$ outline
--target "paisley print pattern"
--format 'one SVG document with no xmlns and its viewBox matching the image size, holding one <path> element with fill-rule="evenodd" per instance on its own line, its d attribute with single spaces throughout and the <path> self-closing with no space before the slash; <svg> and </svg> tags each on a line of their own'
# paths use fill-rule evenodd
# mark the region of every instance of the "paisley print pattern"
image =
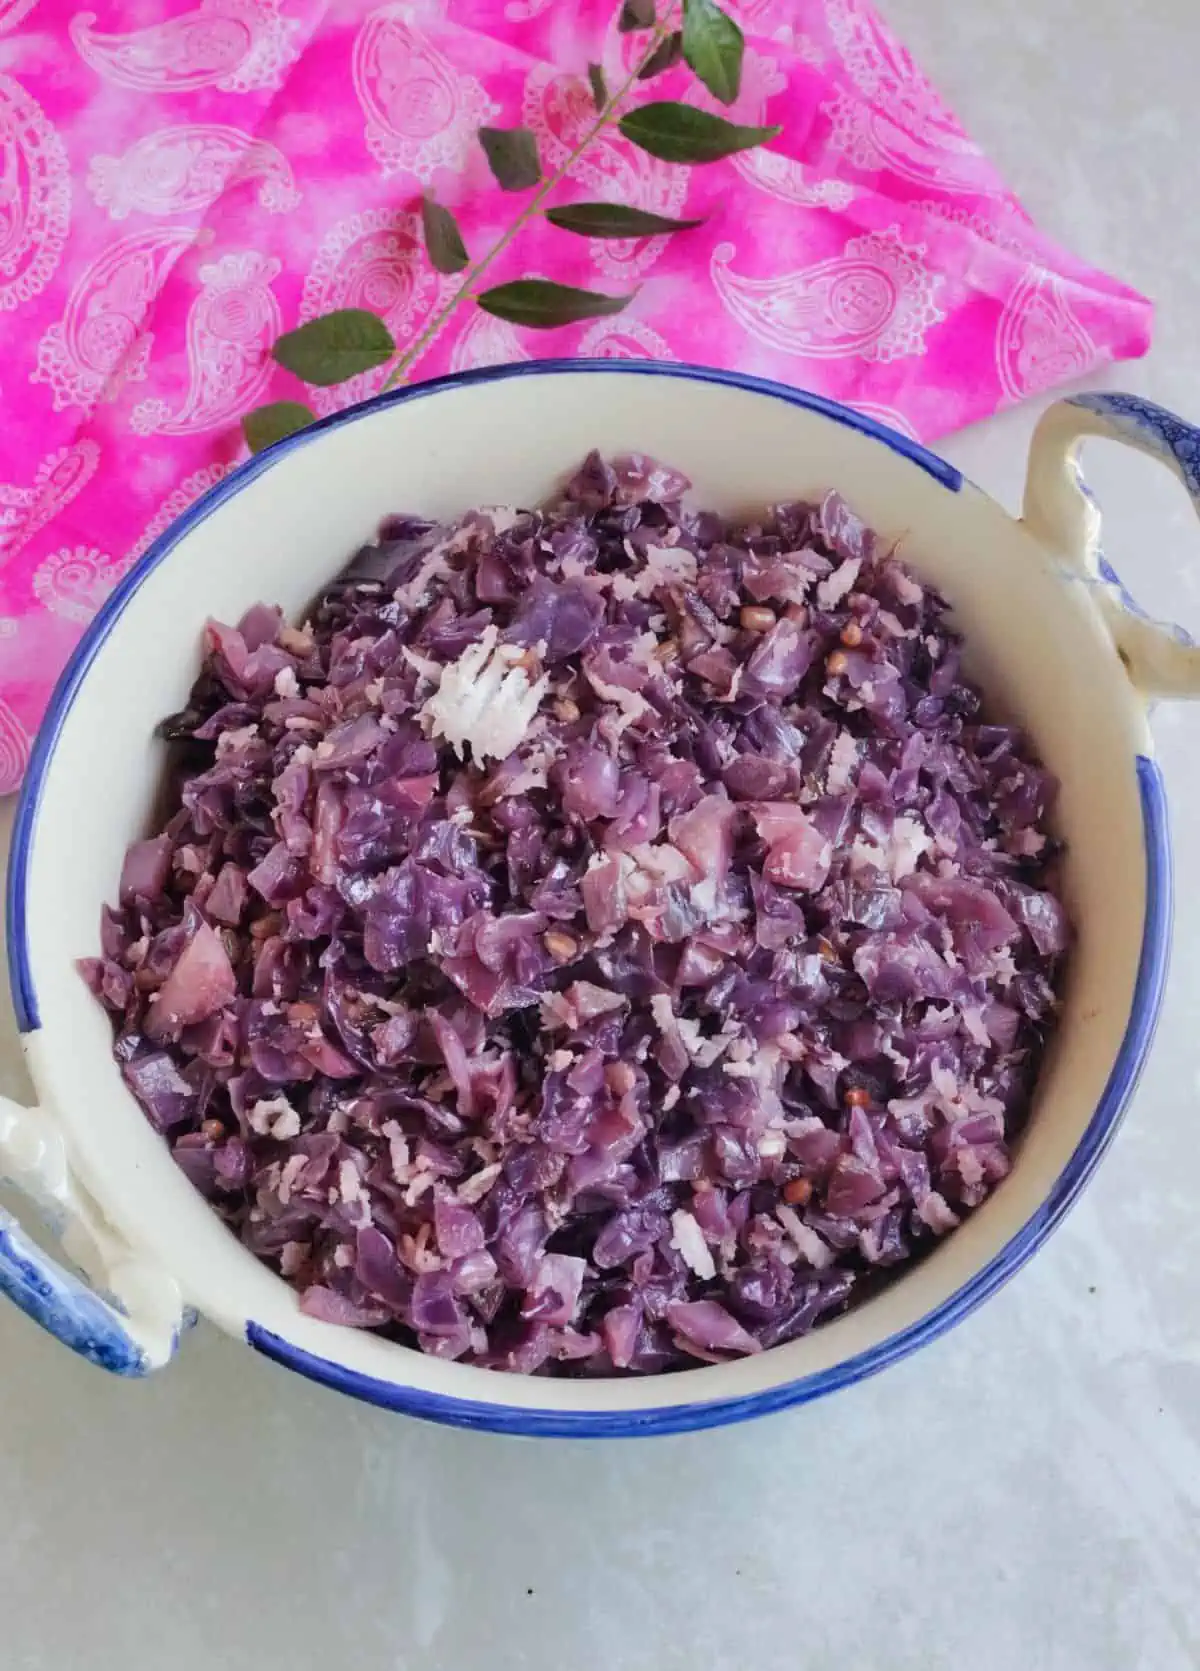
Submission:
<svg viewBox="0 0 1200 1671">
<path fill-rule="evenodd" d="M 13 709 L 4 698 L 0 695 L 0 794 L 11 793 L 18 788 L 29 761 L 31 742 L 30 735 Z"/>
<path fill-rule="evenodd" d="M 853 88 L 839 91 L 825 109 L 833 125 L 833 145 L 859 170 L 892 172 L 906 179 L 952 191 L 982 189 L 991 177 L 990 168 L 908 54 L 865 0 L 827 0 L 826 19 L 836 48 Z"/>
<path fill-rule="evenodd" d="M 841 179 L 819 177 L 811 167 L 779 150 L 757 147 L 731 157 L 731 165 L 746 182 L 782 202 L 802 207 L 845 208 L 860 192 L 852 183 Z M 769 120 L 771 100 L 786 87 L 786 78 L 780 74 L 778 61 L 751 49 L 745 54 L 742 97 L 745 102 L 745 119 L 764 126 Z"/>
<path fill-rule="evenodd" d="M 587 197 L 611 201 L 680 219 L 687 201 L 691 171 L 658 160 L 607 132 L 589 144 L 587 152 L 569 167 L 568 177 L 585 189 Z M 595 113 L 587 83 L 575 75 L 564 75 L 547 66 L 537 66 L 526 80 L 521 120 L 535 135 L 544 171 L 565 166 L 595 120 Z M 669 237 L 662 236 L 636 240 L 588 240 L 593 267 L 616 284 L 634 282 L 653 267 L 668 247 Z"/>
<path fill-rule="evenodd" d="M 532 358 L 514 327 L 510 324 L 479 310 L 470 317 L 454 346 L 450 363 L 451 371 L 461 371 L 481 367 L 512 363 Z"/>
<path fill-rule="evenodd" d="M 63 142 L 42 108 L 15 79 L 0 74 L 0 314 L 32 299 L 42 291 L 58 268 L 63 252 L 70 214 L 70 168 Z"/>
<path fill-rule="evenodd" d="M 74 405 L 89 411 L 100 401 L 114 401 L 127 382 L 144 380 L 154 335 L 144 327 L 151 307 L 176 261 L 197 236 L 193 229 L 175 227 L 131 234 L 110 246 L 83 270 L 70 295 L 63 319 L 51 325 L 39 343 L 37 362 L 30 381 L 50 384 L 55 410 Z"/>
<path fill-rule="evenodd" d="M 146 552 L 156 539 L 204 493 L 224 478 L 232 468 L 231 464 L 218 463 L 208 466 L 185 479 L 160 505 L 126 555 L 123 564 L 124 569 L 130 568 Z"/>
<path fill-rule="evenodd" d="M 860 194 L 860 189 L 850 182 L 834 178 L 812 178 L 806 165 L 781 153 L 764 148 L 757 148 L 737 155 L 730 160 L 737 171 L 748 183 L 782 202 L 802 207 L 824 206 L 837 209 L 844 208 Z"/>
<path fill-rule="evenodd" d="M 616 317 L 599 320 L 588 329 L 579 344 L 579 353 L 586 357 L 601 358 L 646 359 L 672 361 L 680 358 L 665 337 L 653 328 L 634 318 Z"/>
<path fill-rule="evenodd" d="M 965 147 L 977 152 L 905 49 L 889 31 L 880 16 L 863 0 L 827 0 L 825 15 L 835 47 L 858 93 L 908 132 L 935 145 Z"/>
<path fill-rule="evenodd" d="M 907 246 L 895 227 L 848 241 L 841 255 L 780 276 L 763 279 L 738 276 L 730 267 L 736 246 L 724 242 L 713 251 L 712 274 L 717 293 L 729 313 L 754 337 L 782 352 L 816 358 L 849 356 L 882 363 L 926 352 L 926 333 L 945 316 L 934 300 L 942 281 L 923 264 L 924 245 Z"/>
<path fill-rule="evenodd" d="M 81 547 L 56 551 L 43 560 L 33 574 L 33 591 L 46 608 L 65 619 L 84 623 L 91 620 L 127 566 L 116 563 L 106 554 L 93 548 Z"/>
<path fill-rule="evenodd" d="M 124 34 L 99 32 L 96 13 L 82 12 L 70 19 L 69 36 L 82 60 L 110 83 L 134 91 L 164 94 L 185 92 L 214 86 L 224 91 L 240 92 L 280 86 L 283 69 L 295 58 L 298 23 L 281 15 L 279 0 L 202 0 L 194 10 Z"/>
<path fill-rule="evenodd" d="M 325 239 L 305 281 L 299 312 L 300 324 L 338 308 L 359 307 L 376 313 L 385 320 L 399 349 L 407 347 L 452 285 L 435 273 L 425 258 L 418 216 L 377 210 L 350 217 L 336 226 Z M 376 393 L 386 374 L 383 367 L 330 389 L 313 389 L 313 405 L 323 415 Z"/>
<path fill-rule="evenodd" d="M 197 213 L 213 203 L 226 191 L 243 180 L 258 181 L 257 201 L 266 212 L 278 214 L 292 209 L 301 201 L 288 160 L 276 147 L 235 128 L 214 124 L 189 124 L 161 129 L 138 140 L 120 157 L 101 155 L 93 159 L 87 180 L 88 191 L 114 220 L 125 219 L 132 211 L 163 216 Z"/>
<path fill-rule="evenodd" d="M 268 351 L 282 329 L 282 314 L 270 285 L 281 269 L 277 261 L 251 252 L 224 255 L 220 260 L 199 270 L 202 290 L 190 309 L 187 326 L 189 385 L 183 403 L 173 413 L 162 399 L 145 400 L 133 409 L 130 421 L 135 432 L 180 435 L 232 423 L 262 397 L 274 369 Z"/>
<path fill-rule="evenodd" d="M 1101 362 L 1097 346 L 1073 312 L 1060 279 L 1048 272 L 1035 270 L 1024 274 L 1006 302 L 996 334 L 996 370 L 1005 393 L 1014 401 L 1033 396 L 1081 376 Z"/>
<path fill-rule="evenodd" d="M 1024 263 L 1037 263 L 1036 246 L 1039 240 L 1032 225 L 1010 212 L 1000 211 L 996 218 L 975 212 L 960 203 L 946 200 L 926 199 L 915 204 L 914 208 L 931 222 L 951 223 L 996 248 L 1018 258 Z"/>
<path fill-rule="evenodd" d="M 29 488 L 0 484 L 0 560 L 15 555 L 38 531 L 57 516 L 79 493 L 95 473 L 100 457 L 100 446 L 91 439 L 82 439 L 71 445 L 57 450 L 40 463 Z"/>
<path fill-rule="evenodd" d="M 921 186 L 957 192 L 977 191 L 984 185 L 981 176 L 985 166 L 971 145 L 933 146 L 905 131 L 882 113 L 841 92 L 824 109 L 832 124 L 832 145 L 855 168 L 865 173 L 892 173 Z"/>
<path fill-rule="evenodd" d="M 63 656 L 118 576 L 245 455 L 238 419 L 257 403 L 299 397 L 326 414 L 377 391 L 383 370 L 331 389 L 305 391 L 269 355 L 277 334 L 337 307 L 363 307 L 383 316 L 402 351 L 420 344 L 414 379 L 547 355 L 701 362 L 801 383 L 926 441 L 948 414 L 964 423 L 1148 344 L 1149 304 L 1045 241 L 868 0 L 721 0 L 746 33 L 743 78 L 733 120 L 784 126 L 778 140 L 703 169 L 664 164 L 607 131 L 575 156 L 596 119 L 585 67 L 598 62 L 614 89 L 633 73 L 645 41 L 617 29 L 618 0 L 360 0 L 0 0 L 0 416 L 0 748 L 0 792 L 14 786 Z M 418 204 L 427 191 L 454 210 L 473 258 L 485 257 L 526 200 L 496 189 L 476 138 L 481 123 L 532 128 L 545 172 L 567 171 L 555 201 L 607 199 L 702 223 L 685 234 L 623 241 L 570 237 L 535 215 L 489 270 L 490 281 L 535 275 L 635 298 L 622 313 L 543 332 L 511 326 L 468 304 L 445 313 L 462 280 L 435 273 L 422 247 Z M 633 89 L 635 100 L 678 99 L 717 108 L 684 67 Z"/>
<path fill-rule="evenodd" d="M 479 126 L 498 114 L 499 107 L 489 99 L 474 76 L 457 74 L 442 54 L 410 23 L 408 7 L 396 5 L 383 8 L 365 22 L 355 42 L 352 64 L 353 85 L 366 120 L 365 143 L 385 174 L 408 173 L 425 185 L 439 168 L 457 169 L 463 166 Z"/>
</svg>

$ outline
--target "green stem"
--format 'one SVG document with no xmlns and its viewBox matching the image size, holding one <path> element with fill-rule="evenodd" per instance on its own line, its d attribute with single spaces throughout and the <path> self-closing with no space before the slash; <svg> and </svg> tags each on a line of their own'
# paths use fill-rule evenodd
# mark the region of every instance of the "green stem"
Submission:
<svg viewBox="0 0 1200 1671">
<path fill-rule="evenodd" d="M 657 24 L 648 49 L 626 80 L 611 97 L 596 119 L 557 171 L 542 184 L 515 220 L 480 261 L 470 269 L 453 295 L 396 363 L 382 385 L 382 392 L 397 386 L 479 280 L 525 225 L 535 216 L 546 199 L 568 174 L 585 150 L 611 122 L 621 102 L 635 84 L 641 71 L 665 39 L 671 34 L 676 23 L 676 7 L 668 6 L 666 19 Z"/>
</svg>

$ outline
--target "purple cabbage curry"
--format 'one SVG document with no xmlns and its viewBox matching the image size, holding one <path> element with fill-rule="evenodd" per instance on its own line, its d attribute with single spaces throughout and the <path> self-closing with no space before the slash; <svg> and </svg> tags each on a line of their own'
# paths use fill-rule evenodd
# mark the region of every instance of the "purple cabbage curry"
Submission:
<svg viewBox="0 0 1200 1671">
<path fill-rule="evenodd" d="M 297 1288 L 303 1312 L 467 1363 L 528 1373 L 598 1376 L 689 1368 L 788 1342 L 869 1294 L 952 1231 L 1005 1178 L 1054 1013 L 1068 924 L 1053 887 L 1056 845 L 1045 824 L 1056 786 L 1019 732 L 985 718 L 941 596 L 915 578 L 835 493 L 740 524 L 684 504 L 685 478 L 644 458 L 588 457 L 559 500 L 540 510 L 480 509 L 450 527 L 395 517 L 324 593 L 301 628 L 259 604 L 235 627 L 210 621 L 190 704 L 161 727 L 176 748 L 168 821 L 131 848 L 85 979 L 112 1015 L 121 1074 L 177 1162 L 247 1248 Z"/>
</svg>

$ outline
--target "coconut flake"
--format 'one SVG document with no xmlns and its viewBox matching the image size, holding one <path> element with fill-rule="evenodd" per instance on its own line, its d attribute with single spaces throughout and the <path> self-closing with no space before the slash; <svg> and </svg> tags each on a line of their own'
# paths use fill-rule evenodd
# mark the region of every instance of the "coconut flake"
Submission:
<svg viewBox="0 0 1200 1671">
<path fill-rule="evenodd" d="M 594 691 L 602 700 L 615 706 L 619 711 L 615 728 L 617 741 L 625 728 L 653 710 L 639 693 L 623 686 L 608 682 L 586 663 L 583 670 Z"/>
<path fill-rule="evenodd" d="M 489 625 L 476 644 L 469 646 L 455 662 L 443 667 L 437 691 L 424 704 L 419 715 L 427 731 L 450 742 L 461 760 L 468 743 L 477 762 L 490 757 L 500 761 L 516 751 L 528 732 L 549 682 L 545 675 L 532 683 L 524 666 L 514 665 L 527 654 L 520 647 L 499 644 L 497 627 Z"/>
<path fill-rule="evenodd" d="M 932 839 L 919 819 L 909 816 L 903 816 L 896 819 L 893 829 L 888 855 L 890 873 L 894 881 L 899 881 L 914 873 L 920 858 L 933 847 Z"/>
<path fill-rule="evenodd" d="M 676 1248 L 692 1271 L 703 1280 L 711 1280 L 716 1274 L 715 1264 L 698 1222 L 692 1214 L 681 1208 L 671 1214 L 672 1231 L 671 1244 Z"/>
<path fill-rule="evenodd" d="M 402 1128 L 397 1121 L 392 1120 L 384 1123 L 381 1130 L 389 1145 L 389 1156 L 394 1177 L 398 1183 L 407 1183 L 411 1172 L 409 1144 Z"/>
<path fill-rule="evenodd" d="M 817 588 L 817 602 L 824 611 L 832 610 L 851 590 L 857 578 L 862 565 L 861 559 L 847 558 L 827 578 L 821 581 Z"/>
<path fill-rule="evenodd" d="M 457 1199 L 464 1204 L 474 1204 L 483 1199 L 496 1182 L 502 1171 L 502 1164 L 498 1162 L 486 1166 L 463 1182 L 456 1191 Z"/>
<path fill-rule="evenodd" d="M 943 1196 L 938 1191 L 930 1191 L 916 1208 L 917 1215 L 936 1235 L 943 1235 L 957 1227 L 960 1221 Z"/>
<path fill-rule="evenodd" d="M 1044 833 L 1029 827 L 1014 832 L 1009 838 L 1006 845 L 1007 851 L 1015 856 L 1035 857 L 1041 853 L 1047 843 Z"/>
<path fill-rule="evenodd" d="M 803 1222 L 793 1207 L 780 1203 L 775 1210 L 776 1216 L 803 1258 L 816 1269 L 821 1270 L 832 1264 L 834 1257 L 833 1251 L 814 1230 Z"/>
<path fill-rule="evenodd" d="M 339 1182 L 338 1186 L 341 1199 L 348 1205 L 355 1203 L 362 1196 L 361 1177 L 357 1167 L 351 1159 L 347 1158 L 341 1162 L 338 1176 Z"/>
<path fill-rule="evenodd" d="M 290 1106 L 280 1114 L 271 1126 L 271 1135 L 275 1140 L 285 1141 L 299 1136 L 301 1128 L 301 1122 L 299 1113 L 295 1108 Z"/>
<path fill-rule="evenodd" d="M 216 756 L 219 760 L 226 755 L 244 747 L 259 736 L 259 729 L 257 723 L 221 732 L 216 739 Z"/>
<path fill-rule="evenodd" d="M 858 760 L 858 744 L 848 730 L 841 730 L 838 735 L 831 750 L 827 774 L 826 786 L 829 793 L 837 794 L 849 788 Z"/>
<path fill-rule="evenodd" d="M 277 1136 L 281 1139 L 298 1135 L 301 1128 L 300 1115 L 286 1097 L 281 1094 L 271 1098 L 260 1099 L 247 1110 L 247 1118 L 251 1131 L 260 1136 Z"/>
<path fill-rule="evenodd" d="M 293 1189 L 308 1163 L 308 1157 L 303 1154 L 292 1154 L 285 1163 L 280 1173 L 277 1191 L 281 1204 L 288 1205 Z"/>
<path fill-rule="evenodd" d="M 646 547 L 644 565 L 636 575 L 623 574 L 613 576 L 611 587 L 613 594 L 620 599 L 648 598 L 655 590 L 694 586 L 697 578 L 697 563 L 695 555 L 685 548 L 666 545 L 651 545 Z M 637 553 L 626 540 L 627 550 L 636 557 Z"/>
</svg>

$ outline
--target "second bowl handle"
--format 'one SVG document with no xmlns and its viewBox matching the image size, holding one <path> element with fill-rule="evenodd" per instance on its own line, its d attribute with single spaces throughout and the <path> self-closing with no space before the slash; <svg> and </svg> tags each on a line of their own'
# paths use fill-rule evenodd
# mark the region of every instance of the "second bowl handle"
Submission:
<svg viewBox="0 0 1200 1671">
<path fill-rule="evenodd" d="M 113 1297 L 107 1298 L 46 1254 L 7 1212 L 0 1206 L 0 1291 L 52 1334 L 93 1363 L 122 1375 L 139 1376 L 166 1363 L 175 1352 L 184 1317 L 178 1287 L 172 1279 L 146 1265 L 115 1235 L 73 1177 L 57 1122 L 45 1110 L 24 1108 L 0 1096 L 0 1180 L 12 1184 L 31 1201 L 58 1238 L 67 1257 Z"/>
<path fill-rule="evenodd" d="M 1069 397 L 1053 404 L 1041 417 L 1032 439 L 1024 496 L 1023 523 L 1042 543 L 1067 560 L 1085 581 L 1094 584 L 1114 642 L 1135 686 L 1147 697 L 1200 697 L 1200 650 L 1182 629 L 1151 620 L 1140 610 L 1106 562 L 1101 549 L 1101 513 L 1083 478 L 1079 458 L 1084 439 L 1094 435 L 1127 444 L 1167 465 L 1183 484 L 1200 515 L 1200 429 L 1147 400 L 1129 394 L 1098 392 Z"/>
</svg>

